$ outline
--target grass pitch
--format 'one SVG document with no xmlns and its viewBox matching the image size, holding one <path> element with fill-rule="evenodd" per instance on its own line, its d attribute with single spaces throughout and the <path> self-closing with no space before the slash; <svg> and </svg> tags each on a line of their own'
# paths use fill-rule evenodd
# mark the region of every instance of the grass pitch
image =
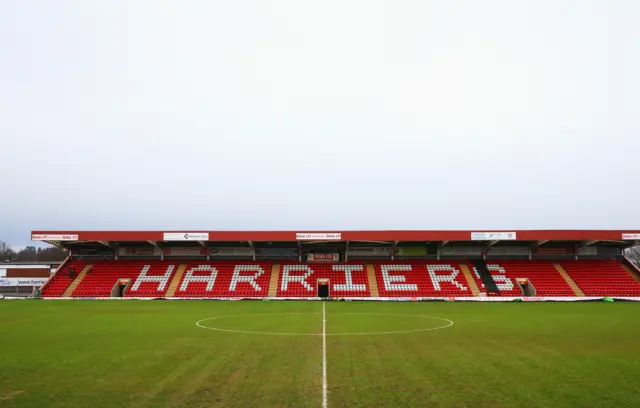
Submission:
<svg viewBox="0 0 640 408">
<path fill-rule="evenodd" d="M 0 407 L 322 407 L 322 302 L 98 301 L 0 301 Z M 637 322 L 640 303 L 401 303 L 330 302 L 326 304 L 328 407 L 639 407 L 640 401 L 640 326 Z M 406 333 L 354 335 L 348 333 L 404 331 Z M 237 331 L 284 333 L 288 335 L 247 334 Z M 200 323 L 217 330 L 196 327 L 197 320 L 208 319 Z M 450 328 L 446 321 L 423 316 L 445 318 L 455 322 Z"/>
</svg>

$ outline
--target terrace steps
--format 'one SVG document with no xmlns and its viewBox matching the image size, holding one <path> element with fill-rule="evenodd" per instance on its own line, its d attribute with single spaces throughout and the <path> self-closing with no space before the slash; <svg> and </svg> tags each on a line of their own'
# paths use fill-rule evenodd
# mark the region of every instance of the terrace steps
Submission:
<svg viewBox="0 0 640 408">
<path fill-rule="evenodd" d="M 560 263 L 553 263 L 554 266 L 558 272 L 563 278 L 567 284 L 571 287 L 576 296 L 580 297 L 584 297 L 585 295 L 581 288 L 577 284 L 571 277 Z"/>
<path fill-rule="evenodd" d="M 375 268 L 373 264 L 368 263 L 366 266 L 367 272 L 368 281 L 370 290 L 370 296 L 373 297 L 379 297 L 379 292 L 378 285 L 376 277 Z"/>
<path fill-rule="evenodd" d="M 276 297 L 277 295 L 278 286 L 280 271 L 280 264 L 277 263 L 272 265 L 271 272 L 269 287 L 268 292 L 268 297 Z"/>
<path fill-rule="evenodd" d="M 180 264 L 177 269 L 175 274 L 174 275 L 167 291 L 165 297 L 173 297 L 175 294 L 181 281 L 187 266 L 186 264 Z"/>
<path fill-rule="evenodd" d="M 63 297 L 71 297 L 74 291 L 84 278 L 88 272 L 92 269 L 93 265 L 89 264 L 86 264 L 82 269 L 75 278 L 70 284 L 64 292 L 62 296 Z"/>
<path fill-rule="evenodd" d="M 473 296 L 476 297 L 480 295 L 480 290 L 475 280 L 469 267 L 466 263 L 462 263 L 461 262 L 460 267 L 464 275 L 468 285 L 471 291 Z"/>
</svg>

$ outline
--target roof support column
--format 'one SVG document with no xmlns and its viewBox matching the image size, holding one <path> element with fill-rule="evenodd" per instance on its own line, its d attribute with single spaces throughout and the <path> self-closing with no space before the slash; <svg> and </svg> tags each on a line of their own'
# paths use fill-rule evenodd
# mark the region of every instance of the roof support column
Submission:
<svg viewBox="0 0 640 408">
<path fill-rule="evenodd" d="M 440 260 L 441 248 L 442 248 L 449 243 L 449 240 L 444 240 L 438 245 L 437 250 L 437 260 Z"/>
<path fill-rule="evenodd" d="M 391 256 L 391 260 L 395 260 L 396 247 L 397 247 L 399 241 L 395 240 L 393 245 L 392 247 Z"/>
<path fill-rule="evenodd" d="M 252 250 L 252 260 L 255 261 L 256 261 L 256 258 L 255 249 L 254 245 L 252 241 L 248 241 L 249 244 Z"/>
<path fill-rule="evenodd" d="M 345 252 L 344 258 L 344 262 L 347 263 L 348 261 L 348 255 L 349 245 L 349 241 L 346 241 Z"/>
</svg>

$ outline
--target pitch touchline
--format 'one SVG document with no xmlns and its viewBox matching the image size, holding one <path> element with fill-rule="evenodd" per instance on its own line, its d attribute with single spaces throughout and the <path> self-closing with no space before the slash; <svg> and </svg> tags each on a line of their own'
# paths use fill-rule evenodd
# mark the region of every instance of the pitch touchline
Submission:
<svg viewBox="0 0 640 408">
<path fill-rule="evenodd" d="M 326 349 L 327 351 L 326 342 L 326 310 L 325 308 L 326 302 L 322 301 L 323 309 L 322 324 L 323 354 L 323 408 L 327 407 L 327 360 L 326 353 L 327 355 Z"/>
</svg>

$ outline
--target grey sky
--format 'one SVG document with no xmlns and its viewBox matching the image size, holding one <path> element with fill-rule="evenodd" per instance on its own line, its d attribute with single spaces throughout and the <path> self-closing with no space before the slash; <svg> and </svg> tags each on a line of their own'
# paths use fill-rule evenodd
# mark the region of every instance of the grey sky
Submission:
<svg viewBox="0 0 640 408">
<path fill-rule="evenodd" d="M 640 78 L 640 2 L 604 0 L 334 1 L 43 1 L 7 0 L 0 2 L 0 168 L 4 177 L 0 203 L 0 238 L 21 245 L 29 242 L 29 229 L 412 229 L 639 228 L 640 191 L 631 181 L 640 153 Z"/>
</svg>

